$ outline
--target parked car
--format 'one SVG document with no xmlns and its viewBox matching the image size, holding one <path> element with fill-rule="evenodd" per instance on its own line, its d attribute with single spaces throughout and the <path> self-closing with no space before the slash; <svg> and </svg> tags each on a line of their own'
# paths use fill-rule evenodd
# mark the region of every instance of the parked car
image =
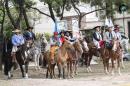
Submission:
<svg viewBox="0 0 130 86">
<path fill-rule="evenodd" d="M 126 61 L 130 61 L 130 53 L 124 53 L 123 56 L 123 60 Z"/>
</svg>

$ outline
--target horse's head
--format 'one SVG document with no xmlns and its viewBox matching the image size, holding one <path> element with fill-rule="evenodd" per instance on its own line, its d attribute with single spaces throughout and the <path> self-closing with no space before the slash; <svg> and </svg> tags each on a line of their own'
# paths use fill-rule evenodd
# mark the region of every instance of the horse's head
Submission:
<svg viewBox="0 0 130 86">
<path fill-rule="evenodd" d="M 82 48 L 84 52 L 88 52 L 89 50 L 87 42 L 83 39 L 81 39 L 79 40 L 82 46 Z"/>
<path fill-rule="evenodd" d="M 120 47 L 120 44 L 118 40 L 112 40 L 112 45 L 113 45 L 112 49 L 113 51 L 117 51 Z"/>
<path fill-rule="evenodd" d="M 32 47 L 32 43 L 30 41 L 26 41 L 25 44 L 26 48 L 28 48 Z"/>
<path fill-rule="evenodd" d="M 73 45 L 76 51 L 77 51 L 82 54 L 83 52 L 82 46 L 79 40 L 77 39 L 74 43 Z"/>
<path fill-rule="evenodd" d="M 65 39 L 63 44 L 61 45 L 63 46 L 67 49 L 70 49 L 72 46 L 71 42 L 69 42 L 69 41 Z"/>
</svg>

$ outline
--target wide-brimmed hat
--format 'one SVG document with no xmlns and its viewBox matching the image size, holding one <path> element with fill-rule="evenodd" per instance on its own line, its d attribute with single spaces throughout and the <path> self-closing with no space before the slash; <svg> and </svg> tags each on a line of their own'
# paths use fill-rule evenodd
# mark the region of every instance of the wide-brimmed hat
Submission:
<svg viewBox="0 0 130 86">
<path fill-rule="evenodd" d="M 11 32 L 21 32 L 21 30 L 17 29 L 16 29 Z"/>
<path fill-rule="evenodd" d="M 102 26 L 97 26 L 92 29 L 100 28 Z"/>
</svg>

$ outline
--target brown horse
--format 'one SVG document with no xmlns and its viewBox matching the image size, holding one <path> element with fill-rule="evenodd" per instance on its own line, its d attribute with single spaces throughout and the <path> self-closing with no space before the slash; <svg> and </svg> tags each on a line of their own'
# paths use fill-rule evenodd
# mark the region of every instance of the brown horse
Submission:
<svg viewBox="0 0 130 86">
<path fill-rule="evenodd" d="M 55 69 L 55 65 L 57 65 L 59 73 L 59 78 L 61 78 L 61 70 L 63 74 L 63 78 L 65 78 L 65 69 L 67 65 L 67 71 L 68 77 L 72 77 L 72 55 L 71 57 L 70 52 L 74 52 L 74 48 L 73 48 L 71 43 L 67 40 L 65 40 L 61 47 L 56 51 L 55 50 L 54 61 L 56 63 L 52 64 L 51 62 L 50 53 L 49 51 L 45 53 L 46 60 L 48 64 L 46 76 L 48 79 L 48 73 L 50 73 L 51 78 L 55 78 L 55 74 L 54 69 Z"/>
<path fill-rule="evenodd" d="M 87 51 L 88 48 L 87 45 L 83 44 L 82 46 L 82 41 L 78 39 L 73 43 L 73 46 L 75 50 L 76 51 L 73 53 L 71 53 L 73 57 L 73 74 L 77 75 L 77 71 L 78 63 L 79 59 L 81 58 L 83 53 L 83 49 L 85 49 Z M 75 56 L 73 56 L 74 54 L 75 53 Z M 71 46 L 71 48 L 72 48 L 72 47 Z"/>
<path fill-rule="evenodd" d="M 113 47 L 110 53 L 110 55 L 112 66 L 112 72 L 111 72 L 113 76 L 114 74 L 115 66 L 114 61 L 117 61 L 118 73 L 120 75 L 121 75 L 120 68 L 120 64 L 122 56 L 122 51 L 120 43 L 118 40 L 113 40 L 112 44 L 113 42 Z"/>
<path fill-rule="evenodd" d="M 118 40 L 114 40 L 113 38 L 112 43 L 112 48 L 107 48 L 105 45 L 105 42 L 104 45 L 104 46 L 102 46 L 100 51 L 103 62 L 104 68 L 105 73 L 107 74 L 111 71 L 108 70 L 110 69 L 109 66 L 109 61 L 111 58 L 112 68 L 111 74 L 113 75 L 114 73 L 115 66 L 114 62 L 117 61 L 118 69 L 118 73 L 121 74 L 120 71 L 120 65 L 121 57 L 122 55 L 120 54 L 122 54 L 120 44 Z"/>
<path fill-rule="evenodd" d="M 102 59 L 104 67 L 104 71 L 107 75 L 109 72 L 109 66 L 110 54 L 110 50 L 112 49 L 108 49 L 105 44 L 105 40 L 103 44 L 101 47 L 100 51 L 100 55 Z"/>
</svg>

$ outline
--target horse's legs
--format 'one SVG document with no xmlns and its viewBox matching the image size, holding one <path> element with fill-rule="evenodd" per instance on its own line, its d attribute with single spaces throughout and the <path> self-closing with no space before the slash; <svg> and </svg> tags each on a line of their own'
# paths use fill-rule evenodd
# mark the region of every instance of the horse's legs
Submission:
<svg viewBox="0 0 130 86">
<path fill-rule="evenodd" d="M 76 60 L 74 64 L 75 71 L 74 69 L 74 71 L 75 75 L 79 74 L 77 72 L 78 65 L 78 61 Z"/>
<path fill-rule="evenodd" d="M 52 67 L 52 75 L 55 79 L 56 78 L 55 73 L 55 69 L 54 71 L 55 67 L 56 64 L 53 64 Z"/>
<path fill-rule="evenodd" d="M 5 75 L 8 75 L 8 79 L 9 79 L 14 75 L 11 75 L 11 70 L 13 66 L 12 59 L 10 57 L 6 59 L 8 60 L 4 62 L 4 71 Z"/>
<path fill-rule="evenodd" d="M 111 58 L 112 68 L 111 74 L 114 75 L 114 68 L 115 70 L 114 60 L 115 59 Z"/>
<path fill-rule="evenodd" d="M 65 64 L 63 67 L 63 79 L 65 79 Z"/>
<path fill-rule="evenodd" d="M 46 74 L 46 78 L 48 78 L 48 74 L 50 71 L 50 66 L 48 65 Z"/>
<path fill-rule="evenodd" d="M 25 71 L 26 73 L 25 78 L 28 78 L 28 70 L 29 60 L 25 62 Z"/>
<path fill-rule="evenodd" d="M 88 66 L 89 71 L 92 72 L 92 70 L 90 66 L 92 58 L 92 56 L 90 56 Z"/>
<path fill-rule="evenodd" d="M 61 78 L 61 65 L 60 64 L 57 65 L 58 67 L 59 74 L 58 77 Z"/>
<path fill-rule="evenodd" d="M 120 66 L 120 58 L 117 58 L 117 62 L 118 68 L 118 74 L 121 75 Z"/>
<path fill-rule="evenodd" d="M 40 60 L 39 62 L 41 55 L 42 54 L 39 54 L 37 60 L 37 66 L 40 71 L 40 65 L 39 64 Z"/>
<path fill-rule="evenodd" d="M 70 69 L 70 75 L 73 79 L 74 76 L 73 75 L 72 65 L 72 62 L 71 61 L 69 65 Z"/>
<path fill-rule="evenodd" d="M 23 66 L 25 65 L 19 64 L 22 74 L 23 79 L 25 77 L 24 72 Z"/>
<path fill-rule="evenodd" d="M 106 72 L 108 75 L 109 71 L 109 58 L 107 58 L 106 61 Z"/>
<path fill-rule="evenodd" d="M 67 66 L 67 75 L 69 79 L 70 77 L 70 63 L 68 61 Z"/>
<path fill-rule="evenodd" d="M 37 61 L 37 55 L 35 53 L 34 57 L 35 65 L 35 70 L 39 69 L 36 67 L 38 66 Z"/>
<path fill-rule="evenodd" d="M 89 71 L 88 67 L 89 65 L 89 56 L 85 56 L 85 62 L 87 70 L 88 73 Z"/>
</svg>

